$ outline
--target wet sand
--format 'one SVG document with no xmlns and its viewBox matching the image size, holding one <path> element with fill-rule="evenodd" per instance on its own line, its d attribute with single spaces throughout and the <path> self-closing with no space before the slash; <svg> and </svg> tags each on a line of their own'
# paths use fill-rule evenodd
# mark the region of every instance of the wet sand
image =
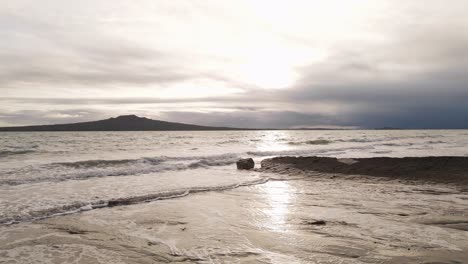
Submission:
<svg viewBox="0 0 468 264">
<path fill-rule="evenodd" d="M 110 207 L 28 223 L 0 227 L 0 263 L 252 263 L 468 263 L 468 232 L 464 231 L 468 222 L 468 191 L 453 184 L 420 182 L 415 184 L 373 177 L 357 176 L 339 177 L 335 174 L 281 165 L 263 169 L 277 173 L 264 172 L 269 180 L 262 184 L 241 187 L 230 190 L 196 193 L 183 197 L 140 204 Z"/>
</svg>

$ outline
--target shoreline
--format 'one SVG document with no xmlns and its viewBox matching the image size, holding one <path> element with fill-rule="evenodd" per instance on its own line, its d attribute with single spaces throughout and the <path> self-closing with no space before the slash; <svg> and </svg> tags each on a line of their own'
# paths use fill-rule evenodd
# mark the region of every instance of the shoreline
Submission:
<svg viewBox="0 0 468 264">
<path fill-rule="evenodd" d="M 468 157 L 419 157 L 397 158 L 342 158 L 318 157 L 314 156 L 302 157 L 283 156 L 264 159 L 260 162 L 262 168 L 256 168 L 251 171 L 270 174 L 261 178 L 241 183 L 212 187 L 199 187 L 168 191 L 129 197 L 124 197 L 107 200 L 100 200 L 89 204 L 77 203 L 41 211 L 32 211 L 27 218 L 19 216 L 0 220 L 0 226 L 16 225 L 23 223 L 31 223 L 42 220 L 67 215 L 72 215 L 92 210 L 99 210 L 105 208 L 140 204 L 170 199 L 174 199 L 202 192 L 214 192 L 230 190 L 251 185 L 263 184 L 269 181 L 282 180 L 293 180 L 305 178 L 340 179 L 358 182 L 364 180 L 369 182 L 392 181 L 405 184 L 422 185 L 437 185 L 444 184 L 453 186 L 461 192 L 468 192 Z M 448 172 L 444 177 L 433 177 Z M 402 167 L 401 163 L 409 168 Z M 463 166 L 453 166 L 458 164 Z"/>
<path fill-rule="evenodd" d="M 412 178 L 386 176 L 369 169 L 375 176 L 327 173 L 324 168 L 333 168 L 351 172 L 360 171 L 380 162 L 379 171 L 391 171 L 393 159 L 385 158 L 363 159 L 343 159 L 311 157 L 277 157 L 262 161 L 262 168 L 254 170 L 263 173 L 266 180 L 257 184 L 228 189 L 199 192 L 183 196 L 140 203 L 130 203 L 119 201 L 113 206 L 6 226 L 0 224 L 0 263 L 31 263 L 70 262 L 82 264 L 101 263 L 339 263 L 363 264 L 368 263 L 464 263 L 468 258 L 468 217 L 465 212 L 468 207 L 468 189 L 461 189 L 453 185 L 457 175 L 436 183 L 423 178 L 424 173 Z M 404 162 L 416 162 L 421 167 L 433 158 L 399 159 Z M 434 173 L 454 164 L 449 157 L 447 162 L 433 168 Z M 463 166 L 449 170 L 454 173 L 462 170 Z M 407 184 L 406 180 L 415 180 L 418 184 Z M 416 166 L 415 170 L 426 171 Z M 434 158 L 439 161 L 446 158 Z"/>
<path fill-rule="evenodd" d="M 463 211 L 468 202 L 468 195 L 442 185 L 424 185 L 430 192 L 416 192 L 414 186 L 391 182 L 358 180 L 350 181 L 338 178 L 290 177 L 302 175 L 294 174 L 285 177 L 281 176 L 259 185 L 245 186 L 230 190 L 198 193 L 178 198 L 124 206 L 110 207 L 10 226 L 0 226 L 0 263 L 30 263 L 71 262 L 83 264 L 98 263 L 246 263 L 384 263 L 388 264 L 407 263 L 461 263 L 468 258 L 468 232 L 462 231 L 468 220 Z"/>
</svg>

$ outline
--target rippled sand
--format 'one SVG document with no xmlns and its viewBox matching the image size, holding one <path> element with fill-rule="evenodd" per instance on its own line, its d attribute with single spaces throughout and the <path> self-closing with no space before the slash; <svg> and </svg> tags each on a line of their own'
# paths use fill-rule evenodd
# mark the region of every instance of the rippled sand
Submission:
<svg viewBox="0 0 468 264">
<path fill-rule="evenodd" d="M 467 225 L 468 192 L 455 186 L 427 184 L 410 185 L 392 181 L 355 177 L 351 180 L 338 178 L 330 174 L 302 173 L 297 172 L 288 174 L 284 171 L 266 183 L 218 192 L 197 193 L 180 198 L 133 205 L 106 208 L 29 223 L 0 227 L 0 263 L 149 263 L 172 262 L 215 263 L 468 263 L 468 232 L 464 231 Z"/>
</svg>

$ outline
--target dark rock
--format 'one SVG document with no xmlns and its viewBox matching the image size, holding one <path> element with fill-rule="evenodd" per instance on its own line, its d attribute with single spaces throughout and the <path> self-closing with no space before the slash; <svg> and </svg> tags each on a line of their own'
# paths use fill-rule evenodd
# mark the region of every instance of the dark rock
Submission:
<svg viewBox="0 0 468 264">
<path fill-rule="evenodd" d="M 252 158 L 248 158 L 246 159 L 241 159 L 236 163 L 237 165 L 237 169 L 242 170 L 249 170 L 254 168 L 255 164 L 253 159 Z"/>
<path fill-rule="evenodd" d="M 382 157 L 343 159 L 337 159 L 333 157 L 278 157 L 262 160 L 261 165 L 262 169 L 274 172 L 274 168 L 282 168 L 286 167 L 307 172 L 311 171 L 325 173 L 329 174 L 328 178 L 336 174 L 355 175 L 363 175 L 379 177 L 385 177 L 389 179 L 398 180 L 403 183 L 417 181 L 433 183 L 443 183 L 456 184 L 458 187 L 466 189 L 468 185 L 468 157 L 446 156 L 431 156 L 429 157 L 406 157 L 402 158 Z M 442 193 L 440 192 L 428 191 L 432 194 Z M 422 192 L 428 192 L 426 189 Z"/>
<path fill-rule="evenodd" d="M 307 224 L 310 225 L 326 225 L 326 222 L 323 220 L 317 220 L 315 221 L 307 221 Z"/>
</svg>

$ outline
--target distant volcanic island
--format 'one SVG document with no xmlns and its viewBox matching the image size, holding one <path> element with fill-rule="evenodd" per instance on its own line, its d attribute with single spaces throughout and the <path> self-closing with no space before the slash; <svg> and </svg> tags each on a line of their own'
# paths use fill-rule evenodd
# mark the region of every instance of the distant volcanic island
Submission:
<svg viewBox="0 0 468 264">
<path fill-rule="evenodd" d="M 205 131 L 228 130 L 243 130 L 239 128 L 221 127 L 202 126 L 189 124 L 169 122 L 149 119 L 144 117 L 139 117 L 135 115 L 123 115 L 115 118 L 111 118 L 103 120 L 87 122 L 65 124 L 43 125 L 8 127 L 0 127 L 0 131 L 20 132 L 21 131 Z"/>
</svg>

